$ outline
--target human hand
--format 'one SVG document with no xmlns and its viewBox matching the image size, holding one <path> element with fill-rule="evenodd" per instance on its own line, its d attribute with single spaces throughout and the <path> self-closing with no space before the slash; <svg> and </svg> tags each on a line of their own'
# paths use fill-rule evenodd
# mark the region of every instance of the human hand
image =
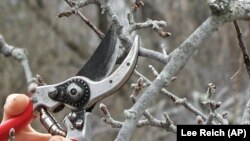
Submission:
<svg viewBox="0 0 250 141">
<path fill-rule="evenodd" d="M 12 94 L 7 97 L 6 102 L 4 106 L 4 113 L 2 122 L 3 122 L 14 116 L 16 116 L 20 114 L 25 110 L 29 103 L 29 97 L 25 96 L 27 95 L 19 94 Z M 15 135 L 15 141 L 70 141 L 60 136 L 52 136 L 49 134 L 43 134 L 36 131 L 29 125 L 31 124 L 29 124 L 17 133 Z"/>
</svg>

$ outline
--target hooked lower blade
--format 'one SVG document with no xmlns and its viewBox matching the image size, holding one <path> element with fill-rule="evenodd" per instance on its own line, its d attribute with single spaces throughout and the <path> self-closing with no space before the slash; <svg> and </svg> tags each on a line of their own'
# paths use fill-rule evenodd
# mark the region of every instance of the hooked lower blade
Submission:
<svg viewBox="0 0 250 141">
<path fill-rule="evenodd" d="M 118 46 L 116 45 L 117 41 L 117 38 L 116 29 L 114 25 L 112 25 L 102 41 L 101 42 L 98 47 L 93 54 L 89 59 L 87 62 L 80 70 L 76 75 L 77 76 L 83 76 L 88 78 L 94 81 L 98 81 L 109 75 L 115 65 L 118 54 Z"/>
</svg>

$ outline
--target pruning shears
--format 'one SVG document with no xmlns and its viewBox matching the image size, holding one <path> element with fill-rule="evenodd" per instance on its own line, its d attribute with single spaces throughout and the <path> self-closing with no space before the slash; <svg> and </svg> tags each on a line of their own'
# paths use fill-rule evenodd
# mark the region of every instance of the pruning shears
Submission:
<svg viewBox="0 0 250 141">
<path fill-rule="evenodd" d="M 0 124 L 0 140 L 6 140 L 11 129 L 14 128 L 17 133 L 22 127 L 26 126 L 37 113 L 40 113 L 40 120 L 42 124 L 48 131 L 51 135 L 60 135 L 74 141 L 91 141 L 91 125 L 92 121 L 91 116 L 91 112 L 96 103 L 114 93 L 124 85 L 131 75 L 137 63 L 139 40 L 137 35 L 135 38 L 131 48 L 127 56 L 119 67 L 111 74 L 110 74 L 116 62 L 118 51 L 116 30 L 112 25 L 110 29 L 94 53 L 87 62 L 76 75 L 60 83 L 50 85 L 38 86 L 30 99 L 30 102 L 27 108 L 23 113 Z M 60 112 L 65 106 L 67 107 L 72 111 L 64 117 L 63 124 L 63 129 L 49 112 Z"/>
</svg>

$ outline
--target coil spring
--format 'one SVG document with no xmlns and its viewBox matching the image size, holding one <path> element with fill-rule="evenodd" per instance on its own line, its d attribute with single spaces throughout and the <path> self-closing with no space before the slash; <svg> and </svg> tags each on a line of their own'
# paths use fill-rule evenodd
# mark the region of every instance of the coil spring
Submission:
<svg viewBox="0 0 250 141">
<path fill-rule="evenodd" d="M 44 108 L 40 108 L 39 110 L 40 116 L 40 120 L 42 124 L 47 130 L 51 135 L 59 135 L 65 137 L 66 137 L 67 134 L 65 130 L 63 130 L 61 126 L 59 124 L 49 112 Z"/>
</svg>

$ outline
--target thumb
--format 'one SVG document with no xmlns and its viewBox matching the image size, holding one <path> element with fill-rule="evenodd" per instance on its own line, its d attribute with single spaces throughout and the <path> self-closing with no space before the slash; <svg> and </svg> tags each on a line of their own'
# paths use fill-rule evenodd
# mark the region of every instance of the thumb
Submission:
<svg viewBox="0 0 250 141">
<path fill-rule="evenodd" d="M 4 121 L 13 116 L 19 115 L 20 114 L 25 110 L 29 103 L 29 99 L 26 95 L 20 94 L 12 94 L 8 96 L 6 102 L 4 106 L 4 112 L 3 121 Z"/>
<path fill-rule="evenodd" d="M 2 122 L 3 122 L 14 116 L 20 115 L 27 107 L 29 103 L 30 100 L 29 97 L 23 94 L 12 94 L 8 96 L 5 103 L 4 108 L 4 112 Z M 29 126 L 27 126 L 22 129 L 24 131 L 32 131 L 32 128 Z"/>
<path fill-rule="evenodd" d="M 59 136 L 53 136 L 48 140 L 51 141 L 71 141 L 63 137 Z"/>
</svg>

